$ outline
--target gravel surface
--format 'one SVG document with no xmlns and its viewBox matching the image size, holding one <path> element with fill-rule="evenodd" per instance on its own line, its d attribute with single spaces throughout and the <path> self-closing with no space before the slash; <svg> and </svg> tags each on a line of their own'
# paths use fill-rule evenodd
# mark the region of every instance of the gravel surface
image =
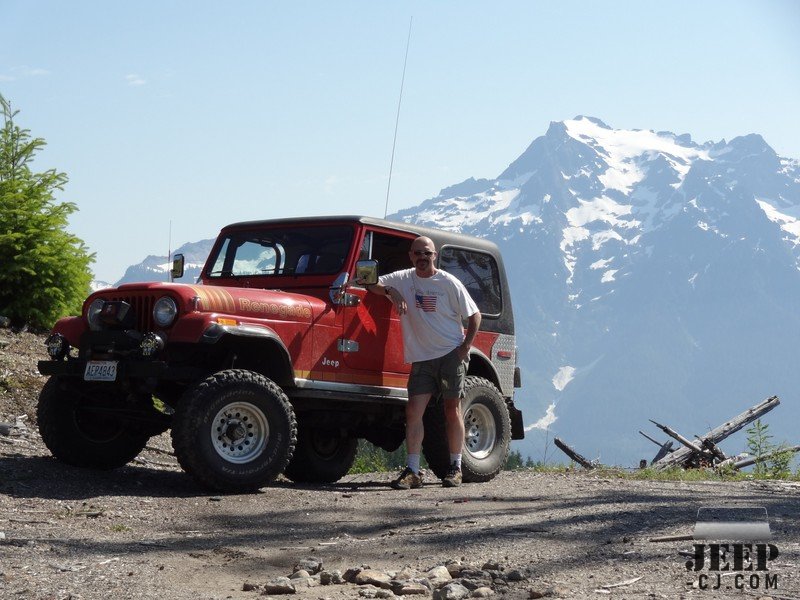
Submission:
<svg viewBox="0 0 800 600">
<path fill-rule="evenodd" d="M 0 382 L 0 464 L 0 598 L 99 598 L 264 598 L 267 583 L 292 574 L 296 564 L 314 558 L 328 574 L 366 566 L 390 578 L 426 579 L 425 573 L 437 566 L 460 564 L 466 588 L 450 584 L 433 592 L 434 598 L 458 598 L 459 589 L 476 597 L 492 594 L 499 598 L 561 597 L 566 598 L 800 598 L 800 484 L 773 482 L 670 482 L 634 481 L 581 473 L 504 472 L 492 482 L 445 489 L 432 482 L 418 490 L 400 492 L 389 488 L 390 473 L 349 476 L 336 485 L 311 487 L 281 482 L 250 495 L 209 495 L 178 469 L 166 434 L 152 439 L 147 449 L 131 464 L 115 471 L 97 472 L 68 467 L 51 458 L 34 428 L 35 398 L 42 383 L 35 370 L 35 359 L 43 357 L 42 336 L 0 332 Z M 653 542 L 653 537 L 691 534 L 698 507 L 726 505 L 766 506 L 779 557 L 769 563 L 769 576 L 777 575 L 778 589 L 764 590 L 765 573 L 746 572 L 742 591 L 735 588 L 737 571 L 723 572 L 719 591 L 699 589 L 698 575 L 685 569 L 694 541 Z M 295 586 L 295 598 L 324 599 L 395 596 L 378 584 L 338 583 L 319 585 L 319 575 Z M 469 578 L 489 581 L 481 592 L 470 589 Z M 749 587 L 752 574 L 762 575 L 757 590 Z"/>
</svg>

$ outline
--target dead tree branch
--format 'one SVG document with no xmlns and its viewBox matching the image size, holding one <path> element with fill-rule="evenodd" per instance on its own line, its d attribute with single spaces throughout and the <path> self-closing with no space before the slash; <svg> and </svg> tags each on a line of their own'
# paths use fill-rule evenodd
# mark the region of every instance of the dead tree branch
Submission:
<svg viewBox="0 0 800 600">
<path fill-rule="evenodd" d="M 555 445 L 571 458 L 575 462 L 579 464 L 586 469 L 591 470 L 595 468 L 595 464 L 578 453 L 561 440 L 557 436 L 554 440 Z"/>
</svg>

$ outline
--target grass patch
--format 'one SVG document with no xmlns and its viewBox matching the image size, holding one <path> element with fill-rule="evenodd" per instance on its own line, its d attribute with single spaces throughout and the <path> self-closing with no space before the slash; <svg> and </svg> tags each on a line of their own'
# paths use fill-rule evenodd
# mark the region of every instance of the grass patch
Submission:
<svg viewBox="0 0 800 600">
<path fill-rule="evenodd" d="M 618 467 L 600 466 L 590 471 L 581 468 L 574 464 L 537 464 L 532 467 L 525 467 L 514 470 L 528 470 L 539 473 L 552 474 L 567 474 L 628 480 L 657 481 L 680 481 L 684 482 L 701 481 L 743 481 L 762 480 L 800 481 L 800 472 L 796 472 L 787 476 L 776 477 L 769 474 L 752 473 L 732 470 L 724 471 L 717 471 L 710 469 L 689 469 L 685 470 L 677 467 L 664 470 L 660 470 L 648 467 L 644 469 L 626 469 Z"/>
</svg>

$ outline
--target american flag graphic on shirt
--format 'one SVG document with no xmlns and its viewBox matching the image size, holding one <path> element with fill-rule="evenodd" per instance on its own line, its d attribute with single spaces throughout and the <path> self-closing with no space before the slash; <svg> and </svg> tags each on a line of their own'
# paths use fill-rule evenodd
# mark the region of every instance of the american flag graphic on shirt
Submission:
<svg viewBox="0 0 800 600">
<path fill-rule="evenodd" d="M 434 295 L 424 295 L 417 293 L 415 296 L 415 304 L 416 308 L 419 308 L 426 312 L 436 312 L 436 303 L 437 297 Z"/>
</svg>

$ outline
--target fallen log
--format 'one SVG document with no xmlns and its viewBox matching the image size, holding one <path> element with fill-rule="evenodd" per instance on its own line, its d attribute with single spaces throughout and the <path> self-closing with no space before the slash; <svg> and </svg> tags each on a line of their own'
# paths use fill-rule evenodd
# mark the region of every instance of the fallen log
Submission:
<svg viewBox="0 0 800 600">
<path fill-rule="evenodd" d="M 704 435 L 693 444 L 702 444 L 707 440 L 715 445 L 732 434 L 740 430 L 753 421 L 759 418 L 780 404 L 778 396 L 773 396 L 752 407 Z M 683 467 L 691 463 L 692 459 L 697 456 L 695 451 L 686 447 L 675 450 L 652 465 L 659 470 L 677 466 Z"/>
<path fill-rule="evenodd" d="M 715 467 L 718 469 L 722 469 L 729 467 L 736 470 L 750 466 L 759 462 L 762 462 L 784 453 L 795 453 L 800 451 L 800 445 L 797 445 L 789 447 L 776 449 L 763 455 L 736 460 L 736 456 L 721 462 Z"/>
<path fill-rule="evenodd" d="M 664 444 L 656 455 L 651 461 L 651 465 L 657 462 L 672 452 L 673 452 L 673 441 L 669 440 Z"/>
<path fill-rule="evenodd" d="M 596 465 L 578 453 L 561 440 L 557 436 L 554 440 L 555 445 L 571 458 L 575 462 L 589 470 L 594 469 Z"/>
<path fill-rule="evenodd" d="M 699 436 L 695 436 L 696 438 L 701 439 L 703 448 L 707 450 L 713 454 L 719 461 L 724 461 L 728 458 L 720 448 L 714 443 L 707 439 L 703 439 Z"/>
<path fill-rule="evenodd" d="M 695 454 L 702 457 L 710 457 L 710 452 L 705 451 L 702 447 L 689 440 L 669 427 L 661 424 L 651 419 L 650 421 L 665 433 L 676 440 L 683 445 L 691 450 Z"/>
<path fill-rule="evenodd" d="M 640 430 L 639 433 L 644 437 L 658 446 L 659 446 L 659 450 L 655 457 L 650 461 L 651 466 L 653 464 L 668 454 L 673 451 L 673 441 L 668 440 L 663 444 L 652 438 Z"/>
</svg>

